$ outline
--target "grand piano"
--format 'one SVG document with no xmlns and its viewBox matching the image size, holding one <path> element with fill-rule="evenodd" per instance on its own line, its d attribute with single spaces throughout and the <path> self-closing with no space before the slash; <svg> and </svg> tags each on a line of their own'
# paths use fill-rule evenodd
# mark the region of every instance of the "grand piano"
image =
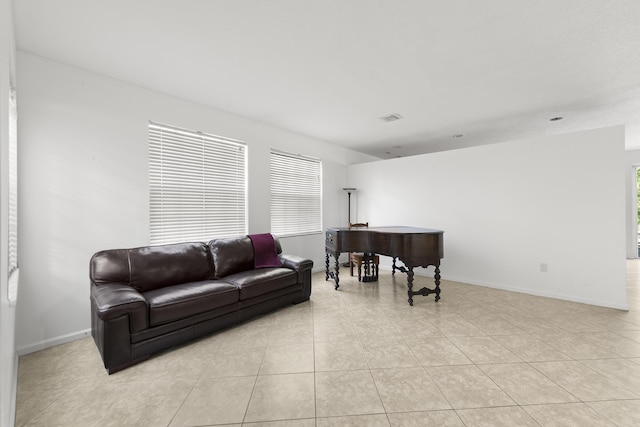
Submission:
<svg viewBox="0 0 640 427">
<path fill-rule="evenodd" d="M 391 226 L 387 227 L 352 228 L 332 227 L 326 230 L 325 250 L 326 256 L 326 280 L 333 279 L 335 283 L 335 289 L 339 289 L 339 257 L 342 252 L 354 252 L 375 253 L 393 257 L 392 275 L 397 270 L 407 274 L 408 298 L 409 305 L 413 305 L 413 295 L 420 295 L 426 296 L 434 292 L 436 303 L 440 298 L 440 261 L 443 257 L 443 231 L 439 230 L 404 226 Z M 413 291 L 414 267 L 426 267 L 435 266 L 434 282 L 436 286 L 432 289 L 424 287 L 418 291 Z M 334 271 L 330 271 L 330 256 L 334 256 L 335 264 Z M 405 265 L 396 267 L 396 259 L 400 260 Z"/>
</svg>

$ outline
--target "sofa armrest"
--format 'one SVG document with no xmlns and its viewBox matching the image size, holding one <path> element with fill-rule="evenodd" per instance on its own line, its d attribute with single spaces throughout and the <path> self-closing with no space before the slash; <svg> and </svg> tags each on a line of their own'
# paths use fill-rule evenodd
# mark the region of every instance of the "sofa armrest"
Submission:
<svg viewBox="0 0 640 427">
<path fill-rule="evenodd" d="M 283 267 L 292 269 L 292 270 L 296 271 L 298 283 L 302 285 L 301 297 L 300 302 L 310 299 L 311 289 L 311 276 L 313 265 L 313 261 L 302 257 L 293 255 L 279 254 L 278 257 Z"/>
<path fill-rule="evenodd" d="M 127 284 L 121 283 L 110 283 L 98 285 L 91 284 L 91 297 L 94 309 L 98 318 L 104 321 L 112 320 L 119 317 L 125 315 L 129 316 L 132 331 L 140 331 L 148 328 L 148 304 L 145 298 L 136 290 Z"/>
<path fill-rule="evenodd" d="M 283 254 L 279 254 L 278 257 L 283 267 L 292 269 L 298 272 L 298 273 L 302 273 L 308 270 L 311 270 L 313 266 L 313 261 L 299 256 Z"/>
</svg>

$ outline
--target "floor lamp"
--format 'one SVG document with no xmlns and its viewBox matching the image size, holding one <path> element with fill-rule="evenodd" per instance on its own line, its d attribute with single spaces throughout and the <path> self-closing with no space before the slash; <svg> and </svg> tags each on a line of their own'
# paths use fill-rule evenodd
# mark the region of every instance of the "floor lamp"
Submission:
<svg viewBox="0 0 640 427">
<path fill-rule="evenodd" d="M 348 217 L 347 226 L 350 226 L 351 222 L 351 193 L 356 191 L 356 188 L 351 188 L 347 187 L 342 189 L 347 192 L 348 196 Z"/>
<path fill-rule="evenodd" d="M 342 189 L 347 192 L 348 196 L 348 216 L 347 227 L 350 227 L 351 223 L 351 193 L 356 191 L 356 188 L 347 187 Z M 343 263 L 342 266 L 345 267 L 349 267 L 350 265 L 350 260 L 347 260 L 347 262 Z"/>
</svg>

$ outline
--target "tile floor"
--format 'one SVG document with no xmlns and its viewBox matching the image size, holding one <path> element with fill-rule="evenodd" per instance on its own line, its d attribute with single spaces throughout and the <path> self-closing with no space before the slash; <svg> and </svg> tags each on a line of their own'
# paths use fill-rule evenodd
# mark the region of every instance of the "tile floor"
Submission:
<svg viewBox="0 0 640 427">
<path fill-rule="evenodd" d="M 629 312 L 603 308 L 444 281 L 441 302 L 435 303 L 432 296 L 415 298 L 415 307 L 407 305 L 404 275 L 382 272 L 378 283 L 360 283 L 343 273 L 339 292 L 334 290 L 331 282 L 325 282 L 323 273 L 314 274 L 312 299 L 161 354 L 145 362 L 108 377 L 91 337 L 20 357 L 16 422 L 17 426 L 203 426 L 208 425 L 261 426 L 580 426 L 640 426 L 640 261 L 628 261 Z M 416 289 L 432 283 L 430 279 L 417 277 Z"/>
</svg>

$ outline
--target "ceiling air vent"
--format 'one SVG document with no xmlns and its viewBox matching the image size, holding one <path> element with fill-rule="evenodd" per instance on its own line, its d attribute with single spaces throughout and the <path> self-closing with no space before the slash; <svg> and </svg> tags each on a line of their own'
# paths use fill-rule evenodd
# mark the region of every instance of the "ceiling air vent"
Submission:
<svg viewBox="0 0 640 427">
<path fill-rule="evenodd" d="M 390 122 L 402 119 L 402 117 L 400 114 L 394 113 L 387 116 L 381 117 L 380 118 L 381 120 L 385 122 Z"/>
</svg>

